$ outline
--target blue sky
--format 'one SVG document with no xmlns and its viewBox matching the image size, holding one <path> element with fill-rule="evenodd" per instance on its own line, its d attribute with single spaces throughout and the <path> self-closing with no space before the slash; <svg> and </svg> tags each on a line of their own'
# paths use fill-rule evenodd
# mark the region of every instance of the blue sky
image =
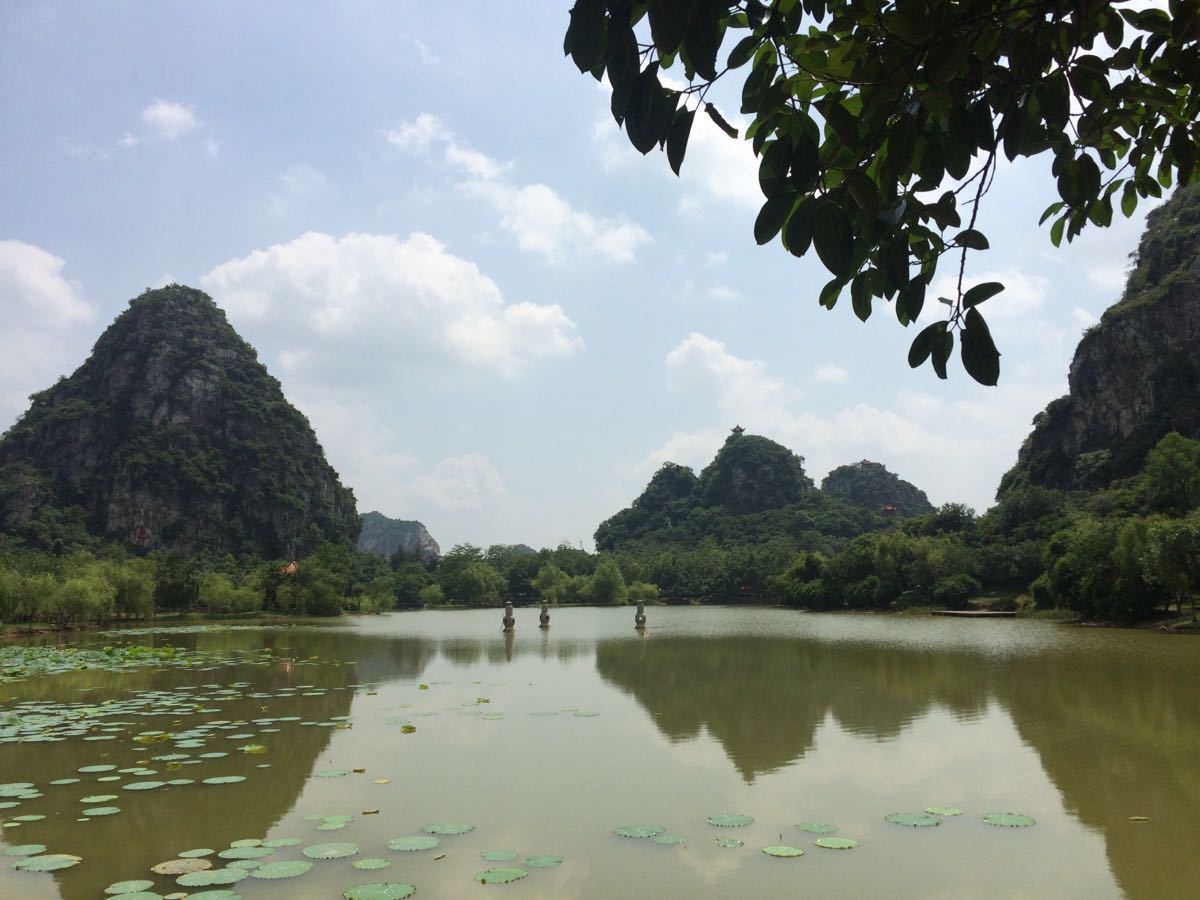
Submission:
<svg viewBox="0 0 1200 900">
<path fill-rule="evenodd" d="M 826 275 L 815 259 L 794 260 L 777 243 L 758 248 L 750 231 L 760 200 L 749 146 L 698 120 L 681 179 L 672 176 L 661 154 L 637 155 L 610 119 L 605 92 L 561 55 L 568 3 L 32 3 L 13 0 L 0 6 L 0 197 L 0 430 L 20 416 L 29 395 L 82 363 L 99 332 L 144 288 L 177 281 L 209 291 L 313 424 L 331 462 L 367 509 L 424 521 L 440 543 L 590 543 L 595 525 L 630 501 L 666 458 L 701 468 L 735 422 L 793 448 L 818 480 L 833 466 L 869 457 L 923 488 L 936 504 L 956 499 L 985 510 L 1037 412 L 1064 390 L 1077 337 L 1117 297 L 1147 209 L 1055 251 L 1036 219 L 1055 195 L 1046 160 L 1003 166 L 979 219 L 993 249 L 970 258 L 971 277 L 1006 281 L 1010 290 L 988 302 L 989 321 L 1003 355 L 1000 388 L 980 388 L 954 363 L 949 383 L 904 362 L 911 336 L 883 305 L 862 325 L 844 302 L 829 313 L 815 302 Z"/>
</svg>

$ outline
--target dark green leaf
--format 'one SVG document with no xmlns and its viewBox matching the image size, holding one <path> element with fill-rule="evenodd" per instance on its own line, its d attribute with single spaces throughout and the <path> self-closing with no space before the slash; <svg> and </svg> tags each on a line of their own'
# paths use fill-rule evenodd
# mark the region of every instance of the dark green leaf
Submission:
<svg viewBox="0 0 1200 900">
<path fill-rule="evenodd" d="M 945 330 L 946 324 L 943 320 L 931 324 L 920 331 L 912 342 L 908 355 L 908 364 L 913 368 L 918 368 L 929 358 L 934 348 L 937 335 Z"/>
<path fill-rule="evenodd" d="M 741 40 L 730 53 L 727 64 L 729 69 L 736 69 L 748 62 L 762 42 L 761 38 L 755 35 L 749 35 Z"/>
<path fill-rule="evenodd" d="M 827 309 L 832 310 L 839 298 L 840 294 L 846 283 L 844 280 L 835 278 L 826 284 L 822 289 L 819 296 L 819 304 Z"/>
<path fill-rule="evenodd" d="M 683 38 L 688 16 L 688 3 L 684 0 L 647 0 L 646 7 L 653 41 L 660 54 L 672 53 L 677 50 Z"/>
<path fill-rule="evenodd" d="M 736 139 L 738 136 L 738 131 L 728 123 L 712 103 L 706 103 L 704 108 L 706 113 L 715 124 L 730 137 Z"/>
<path fill-rule="evenodd" d="M 798 196 L 793 192 L 786 192 L 768 198 L 759 212 L 754 225 L 754 235 L 757 243 L 761 245 L 770 242 L 778 233 L 787 219 Z"/>
<path fill-rule="evenodd" d="M 570 12 L 570 21 L 564 42 L 564 52 L 570 56 L 581 72 L 589 72 L 603 61 L 605 30 L 605 0 L 578 0 Z"/>
<path fill-rule="evenodd" d="M 988 299 L 1003 291 L 1006 287 L 1000 282 L 986 282 L 974 286 L 965 292 L 963 299 L 963 307 L 970 308 L 979 305 Z"/>
<path fill-rule="evenodd" d="M 974 229 L 966 229 L 955 236 L 953 243 L 966 248 L 976 250 L 988 250 L 989 244 L 985 236 L 980 232 Z"/>
<path fill-rule="evenodd" d="M 814 214 L 813 233 L 813 242 L 821 261 L 832 274 L 841 279 L 847 279 L 852 275 L 854 240 L 850 224 L 845 212 L 835 202 L 823 197 L 818 203 Z"/>
<path fill-rule="evenodd" d="M 868 273 L 864 271 L 855 276 L 851 283 L 851 295 L 854 314 L 865 323 L 872 313 L 872 294 L 870 288 Z"/>
<path fill-rule="evenodd" d="M 808 250 L 811 244 L 812 236 L 812 202 L 803 199 L 794 209 L 783 230 L 783 242 L 786 249 L 795 256 L 803 256 Z"/>
<path fill-rule="evenodd" d="M 681 166 L 683 162 L 689 137 L 695 114 L 695 110 L 681 109 L 676 114 L 675 119 L 668 136 L 666 149 L 669 163 L 671 168 L 677 176 L 680 172 Z"/>
<path fill-rule="evenodd" d="M 954 340 L 952 332 L 944 328 L 941 332 L 935 333 L 931 358 L 932 365 L 938 377 L 944 381 L 947 377 L 946 364 L 953 349 Z"/>
<path fill-rule="evenodd" d="M 996 386 L 999 376 L 999 363 L 1000 355 L 996 348 L 984 319 L 974 307 L 967 310 L 961 337 L 961 356 L 963 364 L 969 375 L 981 384 L 988 386 Z"/>
</svg>

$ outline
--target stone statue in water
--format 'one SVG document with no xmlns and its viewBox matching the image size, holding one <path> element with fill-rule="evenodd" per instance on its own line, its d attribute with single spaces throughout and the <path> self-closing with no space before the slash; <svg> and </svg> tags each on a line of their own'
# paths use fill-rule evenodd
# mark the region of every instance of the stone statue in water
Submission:
<svg viewBox="0 0 1200 900">
<path fill-rule="evenodd" d="M 542 629 L 548 629 L 550 626 L 550 618 L 547 601 L 543 600 L 541 604 L 541 609 L 539 617 L 540 625 L 538 626 Z"/>
<path fill-rule="evenodd" d="M 502 630 L 507 633 L 514 631 L 515 621 L 513 613 L 513 607 L 511 601 L 505 603 L 505 610 L 502 622 L 503 627 Z"/>
<path fill-rule="evenodd" d="M 644 609 L 644 600 L 639 599 L 637 603 L 637 610 L 635 616 L 635 629 L 642 632 L 645 628 L 646 622 L 646 617 Z"/>
</svg>

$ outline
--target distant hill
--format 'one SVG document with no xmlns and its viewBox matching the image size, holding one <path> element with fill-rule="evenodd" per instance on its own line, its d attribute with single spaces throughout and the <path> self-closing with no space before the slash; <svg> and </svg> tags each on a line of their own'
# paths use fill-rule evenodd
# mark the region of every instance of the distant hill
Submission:
<svg viewBox="0 0 1200 900">
<path fill-rule="evenodd" d="M 828 494 L 841 496 L 850 502 L 865 508 L 881 512 L 890 506 L 900 515 L 906 517 L 921 515 L 932 512 L 934 508 L 923 491 L 888 470 L 881 464 L 864 459 L 860 462 L 841 466 L 831 471 L 822 481 L 821 490 Z"/>
<path fill-rule="evenodd" d="M 884 527 L 899 518 L 931 510 L 925 494 L 876 463 L 866 462 L 834 470 L 830 490 L 818 490 L 804 469 L 804 459 L 775 441 L 735 429 L 698 478 L 690 468 L 671 463 L 663 464 L 633 504 L 600 524 L 594 536 L 599 551 L 613 551 L 647 545 L 690 546 L 710 539 L 724 546 L 763 544 L 775 538 L 786 538 L 802 548 L 827 550 L 848 538 Z"/>
<path fill-rule="evenodd" d="M 301 555 L 324 541 L 355 540 L 359 529 L 354 497 L 330 467 L 307 419 L 286 400 L 279 385 L 207 294 L 178 284 L 137 296 L 99 338 L 89 358 L 68 378 L 32 397 L 30 408 L 0 440 L 0 528 L 43 546 L 71 536 L 76 525 L 95 536 L 143 551 L 161 549 L 283 558 Z"/>
<path fill-rule="evenodd" d="M 1016 464 L 1002 479 L 997 496 L 1002 499 L 1010 490 L 1029 485 L 1059 489 L 1095 489 L 1140 471 L 1147 452 L 1165 435 L 1175 430 L 1187 438 L 1200 438 L 1200 184 L 1181 188 L 1162 206 L 1150 213 L 1122 299 L 1105 312 L 1099 324 L 1088 330 L 1077 347 L 1069 372 L 1069 394 L 1051 402 L 1034 420 L 1033 430 L 1020 450 Z"/>
<path fill-rule="evenodd" d="M 440 557 L 440 547 L 420 521 L 391 519 L 379 512 L 373 511 L 361 516 L 361 528 L 357 546 L 360 551 L 377 554 L 389 559 L 399 550 L 403 550 L 406 555 L 425 563 L 433 562 Z"/>
</svg>

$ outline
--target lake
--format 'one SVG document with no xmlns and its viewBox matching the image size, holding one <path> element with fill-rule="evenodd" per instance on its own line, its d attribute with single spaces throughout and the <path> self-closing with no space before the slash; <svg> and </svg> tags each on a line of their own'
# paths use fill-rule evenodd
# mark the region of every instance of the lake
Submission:
<svg viewBox="0 0 1200 900">
<path fill-rule="evenodd" d="M 0 698 L 0 798 L 4 818 L 0 897 L 94 899 L 116 882 L 150 880 L 142 899 L 181 890 L 205 898 L 335 898 L 356 884 L 414 884 L 420 897 L 604 898 L 741 897 L 1195 897 L 1200 875 L 1194 836 L 1200 804 L 1200 642 L 1187 637 L 1016 620 L 978 621 L 717 607 L 651 607 L 647 634 L 633 632 L 633 609 L 553 609 L 550 631 L 538 631 L 536 609 L 518 609 L 516 635 L 500 634 L 501 611 L 425 611 L 311 624 L 113 631 L 5 644 L 0 662 L 23 666 L 24 677 L 5 676 Z M 212 886 L 182 887 L 150 868 L 181 855 L 211 866 Z M 78 863 L 51 873 L 12 869 L 52 853 L 79 856 Z M 476 874 L 515 866 L 528 874 L 513 883 L 479 886 Z M 177 648 L 171 655 L 100 652 L 123 643 Z M 815 842 L 829 836 L 858 842 L 849 849 L 826 849 Z M 773 857 L 764 847 L 800 848 L 804 855 Z M 396 888 L 350 896 L 403 897 Z M 996 826 L 983 819 L 993 813 L 1017 813 Z"/>
</svg>

